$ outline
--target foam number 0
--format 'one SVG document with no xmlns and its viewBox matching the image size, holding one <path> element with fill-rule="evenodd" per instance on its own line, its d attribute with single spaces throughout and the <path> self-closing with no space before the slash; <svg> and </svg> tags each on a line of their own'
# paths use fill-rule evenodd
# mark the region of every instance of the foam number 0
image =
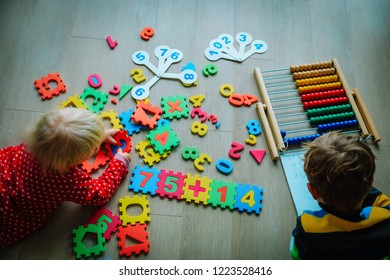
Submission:
<svg viewBox="0 0 390 280">
<path fill-rule="evenodd" d="M 200 123 L 199 121 L 195 121 L 192 125 L 191 127 L 191 131 L 193 134 L 197 134 L 202 137 L 208 132 L 208 126 L 205 124 Z"/>
<path fill-rule="evenodd" d="M 248 204 L 250 207 L 254 207 L 252 206 L 257 202 L 254 199 L 255 194 L 253 190 L 251 190 L 241 198 L 241 202 L 244 203 Z"/>
<path fill-rule="evenodd" d="M 228 84 L 222 84 L 220 88 L 220 92 L 222 96 L 226 97 L 230 97 L 234 92 L 234 87 L 232 85 Z"/>
</svg>

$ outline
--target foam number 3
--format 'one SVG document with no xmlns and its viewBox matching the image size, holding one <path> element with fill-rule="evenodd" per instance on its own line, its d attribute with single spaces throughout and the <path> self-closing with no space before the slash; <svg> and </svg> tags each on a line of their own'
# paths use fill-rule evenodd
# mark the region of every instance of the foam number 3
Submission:
<svg viewBox="0 0 390 280">
<path fill-rule="evenodd" d="M 203 164 L 206 162 L 211 163 L 212 161 L 211 157 L 207 154 L 201 154 L 199 157 L 194 160 L 194 165 L 198 171 L 202 172 L 204 169 Z"/>
</svg>

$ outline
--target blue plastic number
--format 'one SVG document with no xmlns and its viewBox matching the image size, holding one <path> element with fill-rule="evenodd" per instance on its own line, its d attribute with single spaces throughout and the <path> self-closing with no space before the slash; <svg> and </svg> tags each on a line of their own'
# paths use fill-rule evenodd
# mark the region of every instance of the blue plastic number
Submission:
<svg viewBox="0 0 390 280">
<path fill-rule="evenodd" d="M 138 57 L 139 61 L 143 61 L 145 58 L 145 57 L 142 53 L 138 53 L 136 56 L 137 59 Z"/>
</svg>

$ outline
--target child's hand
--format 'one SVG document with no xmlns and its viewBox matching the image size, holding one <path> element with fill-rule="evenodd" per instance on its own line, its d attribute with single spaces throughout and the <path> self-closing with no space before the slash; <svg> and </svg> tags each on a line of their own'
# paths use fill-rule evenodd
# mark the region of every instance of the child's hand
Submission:
<svg viewBox="0 0 390 280">
<path fill-rule="evenodd" d="M 118 145 L 117 141 L 112 137 L 116 134 L 116 133 L 120 131 L 119 129 L 106 129 L 105 132 L 105 140 L 104 138 L 103 142 L 106 142 L 110 144 Z"/>
<path fill-rule="evenodd" d="M 131 154 L 126 152 L 123 152 L 122 148 L 118 148 L 117 153 L 118 154 L 127 159 L 130 161 L 131 159 Z"/>
</svg>

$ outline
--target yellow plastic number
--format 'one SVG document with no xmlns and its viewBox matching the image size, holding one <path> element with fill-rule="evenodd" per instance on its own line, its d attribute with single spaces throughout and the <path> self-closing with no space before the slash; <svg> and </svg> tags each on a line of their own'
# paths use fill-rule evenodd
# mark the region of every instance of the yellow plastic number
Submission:
<svg viewBox="0 0 390 280">
<path fill-rule="evenodd" d="M 242 203 L 246 203 L 251 207 L 257 202 L 254 199 L 254 191 L 252 190 L 247 193 L 247 194 L 242 197 L 241 201 Z"/>
<path fill-rule="evenodd" d="M 205 124 L 200 123 L 199 121 L 195 121 L 193 124 L 192 122 L 191 131 L 193 134 L 197 134 L 202 137 L 206 134 L 208 130 L 208 126 Z"/>
</svg>

